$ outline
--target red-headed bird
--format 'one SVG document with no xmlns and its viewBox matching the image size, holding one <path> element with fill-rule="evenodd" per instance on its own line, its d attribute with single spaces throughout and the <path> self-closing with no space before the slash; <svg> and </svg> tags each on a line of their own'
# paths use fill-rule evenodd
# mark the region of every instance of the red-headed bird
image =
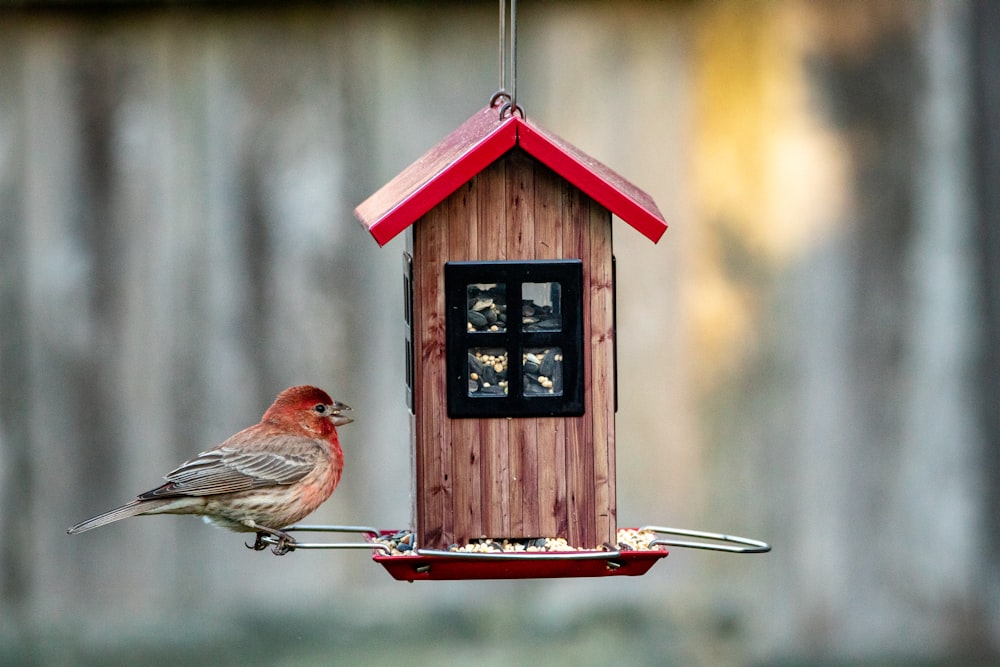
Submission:
<svg viewBox="0 0 1000 667">
<path fill-rule="evenodd" d="M 282 391 L 257 424 L 235 434 L 219 445 L 201 453 L 165 475 L 165 484 L 139 495 L 131 502 L 82 522 L 68 529 L 69 534 L 80 533 L 131 516 L 159 514 L 190 514 L 202 516 L 207 522 L 239 532 L 256 532 L 256 541 L 249 547 L 259 550 L 266 548 L 265 536 L 270 535 L 278 539 L 273 553 L 280 555 L 294 549 L 295 540 L 281 529 L 302 519 L 328 499 L 340 481 L 344 460 L 336 428 L 354 420 L 341 414 L 350 407 L 331 399 L 326 392 L 311 386 L 297 386 Z"/>
</svg>

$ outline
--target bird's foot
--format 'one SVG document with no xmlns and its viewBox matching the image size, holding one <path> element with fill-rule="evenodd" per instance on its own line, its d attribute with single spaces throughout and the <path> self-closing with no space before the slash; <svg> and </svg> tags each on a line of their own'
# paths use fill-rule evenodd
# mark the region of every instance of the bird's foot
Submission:
<svg viewBox="0 0 1000 667">
<path fill-rule="evenodd" d="M 272 549 L 272 554 L 279 556 L 284 555 L 295 550 L 297 543 L 291 536 L 286 533 L 282 533 L 278 538 L 278 542 Z"/>
<path fill-rule="evenodd" d="M 297 543 L 295 539 L 287 532 L 262 527 L 258 525 L 255 540 L 253 544 L 245 543 L 245 547 L 258 551 L 266 549 L 269 544 L 273 544 L 272 553 L 276 555 L 284 555 L 295 550 Z M 276 542 L 266 540 L 267 536 L 276 537 Z"/>
</svg>

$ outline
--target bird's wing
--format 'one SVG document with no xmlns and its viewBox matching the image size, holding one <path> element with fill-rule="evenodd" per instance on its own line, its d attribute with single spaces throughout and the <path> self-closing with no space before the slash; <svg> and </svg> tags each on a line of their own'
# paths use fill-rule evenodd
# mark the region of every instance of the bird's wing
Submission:
<svg viewBox="0 0 1000 667">
<path fill-rule="evenodd" d="M 292 484 L 306 476 L 315 466 L 315 458 L 307 454 L 315 449 L 314 441 L 304 437 L 289 436 L 289 440 L 299 440 L 303 442 L 288 443 L 293 451 L 297 448 L 302 454 L 284 454 L 271 451 L 250 451 L 222 446 L 202 453 L 181 465 L 166 475 L 166 484 L 138 496 L 142 500 L 174 496 L 203 496 L 244 491 L 268 486 Z"/>
</svg>

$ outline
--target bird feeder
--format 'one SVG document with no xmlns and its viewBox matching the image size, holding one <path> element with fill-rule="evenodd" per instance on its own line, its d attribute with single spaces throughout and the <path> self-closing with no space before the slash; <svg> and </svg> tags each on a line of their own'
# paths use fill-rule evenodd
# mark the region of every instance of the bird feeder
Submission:
<svg viewBox="0 0 1000 667">
<path fill-rule="evenodd" d="M 667 553 L 665 545 L 713 547 L 658 539 L 635 551 L 618 543 L 615 452 L 616 369 L 615 274 L 611 219 L 613 214 L 655 244 L 667 228 L 666 222 L 650 196 L 583 152 L 524 118 L 518 107 L 490 105 L 478 112 L 355 209 L 356 216 L 381 246 L 405 232 L 404 274 L 406 343 L 405 372 L 415 472 L 414 524 L 407 555 L 389 555 L 384 548 L 373 556 L 398 580 L 594 576 L 643 573 Z M 485 540 L 521 546 L 514 554 L 456 552 L 457 546 Z M 748 548 L 715 545 L 723 551 L 760 551 L 767 546 L 754 540 L 681 530 L 680 534 L 738 543 Z M 531 545 L 555 538 L 575 548 L 566 552 L 532 551 Z M 387 538 L 391 532 L 369 529 L 366 536 Z M 653 528 L 653 532 L 679 533 L 673 529 Z"/>
<path fill-rule="evenodd" d="M 487 106 L 358 207 L 354 212 L 381 246 L 404 231 L 408 234 L 405 267 L 407 347 L 406 359 L 416 471 L 415 525 L 418 544 L 439 550 L 480 537 L 564 537 L 570 544 L 590 548 L 616 542 L 615 445 L 615 276 L 612 249 L 612 212 L 655 243 L 668 226 L 651 198 L 606 167 L 515 113 L 502 118 L 498 109 Z"/>
<path fill-rule="evenodd" d="M 355 215 L 381 246 L 405 232 L 404 272 L 405 378 L 415 476 L 413 529 L 397 531 L 361 526 L 290 526 L 284 531 L 358 533 L 364 542 L 312 543 L 296 540 L 295 549 L 357 548 L 374 550 L 373 559 L 398 580 L 492 579 L 642 575 L 667 554 L 670 546 L 740 553 L 765 553 L 771 546 L 757 540 L 710 532 L 650 526 L 637 529 L 617 528 L 615 449 L 616 371 L 615 262 L 612 250 L 612 213 L 655 244 L 668 227 L 652 198 L 619 175 L 561 139 L 526 120 L 517 105 L 491 102 L 355 209 Z"/>
<path fill-rule="evenodd" d="M 741 553 L 769 552 L 767 543 L 729 535 L 654 526 L 621 530 L 617 527 L 615 414 L 617 401 L 616 271 L 612 245 L 612 214 L 656 244 L 668 226 L 650 196 L 580 150 L 529 121 L 516 101 L 516 0 L 510 0 L 510 93 L 506 93 L 507 1 L 500 0 L 500 89 L 487 105 L 356 208 L 355 214 L 381 247 L 405 231 L 404 275 L 405 369 L 415 480 L 413 530 L 390 531 L 360 526 L 291 526 L 286 531 L 360 533 L 365 542 L 311 543 L 296 541 L 295 548 L 372 548 L 374 559 L 398 580 L 481 579 L 642 575 L 673 546 Z"/>
</svg>

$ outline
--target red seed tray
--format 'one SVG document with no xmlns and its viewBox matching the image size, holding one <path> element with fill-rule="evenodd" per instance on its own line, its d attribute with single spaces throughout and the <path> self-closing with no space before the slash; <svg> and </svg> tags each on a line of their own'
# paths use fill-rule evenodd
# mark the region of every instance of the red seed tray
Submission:
<svg viewBox="0 0 1000 667">
<path fill-rule="evenodd" d="M 418 550 L 417 555 L 390 556 L 375 552 L 372 559 L 383 566 L 392 577 L 400 581 L 510 579 L 621 576 L 639 576 L 645 574 L 658 560 L 667 556 L 669 551 L 662 549 L 623 551 L 506 552 L 486 553 L 455 552 L 434 550 Z M 392 535 L 397 531 L 381 531 L 382 536 Z"/>
</svg>

